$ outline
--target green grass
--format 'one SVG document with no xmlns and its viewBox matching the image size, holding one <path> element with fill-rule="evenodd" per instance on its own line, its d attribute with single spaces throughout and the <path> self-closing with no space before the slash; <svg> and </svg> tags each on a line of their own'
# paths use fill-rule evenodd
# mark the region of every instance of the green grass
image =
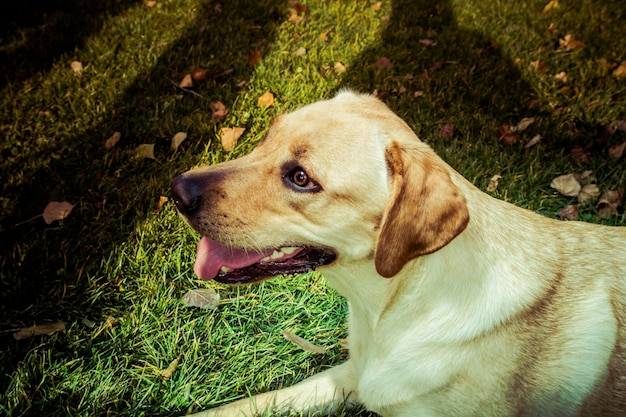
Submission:
<svg viewBox="0 0 626 417">
<path fill-rule="evenodd" d="M 626 80 L 615 78 L 610 67 L 626 60 L 623 26 L 626 12 L 620 0 L 562 2 L 558 9 L 542 12 L 547 0 L 519 2 L 506 0 L 400 1 L 388 2 L 310 0 L 300 23 L 289 21 L 286 1 L 223 1 L 221 14 L 215 11 L 216 1 L 161 0 L 153 7 L 131 1 L 22 1 L 18 15 L 2 9 L 0 53 L 0 290 L 0 414 L 41 416 L 172 415 L 203 409 L 247 395 L 291 384 L 347 358 L 337 341 L 345 335 L 345 303 L 318 275 L 278 278 L 260 285 L 232 288 L 195 280 L 192 269 L 197 237 L 178 216 L 171 201 L 155 212 L 157 198 L 168 195 L 171 177 L 199 164 L 219 162 L 246 154 L 259 141 L 273 116 L 350 87 L 366 92 L 378 91 L 381 97 L 454 167 L 483 190 L 494 173 L 504 176 L 493 195 L 551 217 L 572 200 L 558 195 L 548 184 L 556 175 L 593 169 L 601 191 L 625 185 L 625 163 L 608 158 L 607 147 L 626 141 L 626 132 L 616 131 L 606 143 L 598 141 L 605 126 L 626 118 Z M 214 312 L 184 308 L 179 299 L 189 288 L 216 287 L 224 300 Z M 68 332 L 16 341 L 11 335 L 16 329 L 51 320 L 64 321 Z M 497 130 L 505 121 L 514 124 L 524 117 L 536 117 L 535 123 L 519 135 L 519 143 L 508 148 L 498 144 Z M 47 225 L 38 216 L 53 199 L 77 204 L 67 219 Z M 200 83 L 191 94 L 174 86 L 196 66 L 217 73 L 233 71 Z M 281 337 L 285 328 L 329 349 L 327 356 L 304 353 Z M 222 126 L 245 126 L 246 132 L 233 152 L 224 152 L 216 135 Z M 592 205 L 580 211 L 585 221 L 625 225 L 624 214 L 601 220 Z M 220 100 L 231 110 L 222 123 L 211 122 L 210 102 Z M 155 160 L 135 159 L 134 150 L 141 143 L 155 143 Z M 556 49 L 566 33 L 585 43 L 585 47 L 567 52 Z M 589 161 L 579 162 L 568 155 L 573 147 L 592 145 Z M 190 135 L 175 154 L 169 150 L 169 139 L 180 130 Z M 260 109 L 255 102 L 266 90 L 276 94 L 275 107 Z M 167 381 L 157 374 L 182 352 L 180 365 Z M 445 123 L 455 124 L 455 136 L 443 142 L 438 133 Z M 103 144 L 114 131 L 122 132 L 121 142 L 108 152 Z M 522 146 L 537 133 L 543 136 L 541 144 L 527 150 Z M 254 50 L 262 51 L 262 60 L 252 68 L 247 60 Z M 394 68 L 380 70 L 374 62 L 388 56 Z M 83 63 L 81 75 L 69 70 L 73 59 Z M 565 86 L 553 78 L 562 70 L 569 75 Z M 344 74 L 332 69 L 337 61 L 348 67 Z M 543 61 L 544 71 L 533 70 L 535 61 Z M 437 41 L 432 47 L 418 42 L 423 39 Z M 367 415 L 359 410 L 345 415 Z M 307 54 L 296 56 L 302 46 Z"/>
</svg>

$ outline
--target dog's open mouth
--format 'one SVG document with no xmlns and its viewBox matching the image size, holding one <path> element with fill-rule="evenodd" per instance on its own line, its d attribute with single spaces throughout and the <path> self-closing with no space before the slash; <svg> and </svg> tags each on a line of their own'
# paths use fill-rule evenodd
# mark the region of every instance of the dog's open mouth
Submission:
<svg viewBox="0 0 626 417">
<path fill-rule="evenodd" d="M 286 247 L 259 251 L 261 252 L 231 248 L 204 237 L 198 243 L 196 262 L 194 266 L 194 271 L 199 278 L 206 280 L 214 279 L 219 282 L 229 284 L 240 284 L 260 281 L 278 275 L 309 272 L 320 266 L 329 264 L 335 260 L 336 256 L 334 252 L 328 249 L 316 247 Z"/>
</svg>

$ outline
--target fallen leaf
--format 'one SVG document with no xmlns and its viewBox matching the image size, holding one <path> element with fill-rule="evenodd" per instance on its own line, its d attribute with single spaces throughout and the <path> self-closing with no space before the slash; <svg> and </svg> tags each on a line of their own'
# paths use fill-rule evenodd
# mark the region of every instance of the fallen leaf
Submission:
<svg viewBox="0 0 626 417">
<path fill-rule="evenodd" d="M 245 130 L 245 128 L 237 127 L 233 128 L 229 127 L 221 128 L 220 134 L 221 138 L 221 142 L 223 146 L 226 151 L 231 151 L 236 145 L 239 138 Z"/>
<path fill-rule="evenodd" d="M 21 340 L 40 335 L 51 335 L 57 332 L 65 332 L 66 328 L 64 323 L 59 321 L 40 324 L 36 324 L 30 327 L 21 329 L 17 332 L 13 334 L 14 340 Z"/>
<path fill-rule="evenodd" d="M 610 147 L 608 151 L 609 155 L 612 159 L 617 161 L 618 160 L 623 156 L 625 148 L 626 148 L 626 142 L 623 143 L 618 145 L 614 145 Z"/>
<path fill-rule="evenodd" d="M 517 136 L 512 131 L 510 123 L 505 123 L 498 129 L 499 139 L 499 143 L 503 145 L 509 146 L 515 144 L 517 141 Z"/>
<path fill-rule="evenodd" d="M 163 369 L 164 370 L 159 370 L 159 374 L 162 378 L 167 379 L 171 378 L 176 370 L 180 361 L 182 357 L 182 353 L 170 363 L 167 368 Z"/>
<path fill-rule="evenodd" d="M 558 30 L 556 24 L 552 23 L 550 23 L 547 29 L 547 32 L 552 34 L 557 32 Z"/>
<path fill-rule="evenodd" d="M 586 170 L 581 173 L 582 174 L 576 175 L 575 174 L 576 179 L 582 184 L 589 184 L 594 182 L 597 180 L 595 176 L 594 174 L 593 176 L 593 170 Z"/>
<path fill-rule="evenodd" d="M 561 219 L 573 220 L 577 220 L 579 212 L 579 206 L 577 205 L 568 205 L 558 210 L 558 214 Z"/>
<path fill-rule="evenodd" d="M 440 133 L 440 138 L 444 141 L 450 140 L 453 137 L 455 128 L 453 124 L 449 123 L 447 123 L 441 128 Z"/>
<path fill-rule="evenodd" d="M 598 213 L 601 218 L 606 218 L 619 214 L 618 208 L 622 206 L 622 202 L 624 191 L 622 187 L 619 191 L 609 190 L 605 191 L 600 197 L 598 202 L 596 206 Z"/>
<path fill-rule="evenodd" d="M 112 330 L 113 328 L 119 321 L 117 318 L 108 315 L 105 321 L 94 333 L 93 338 L 95 338 L 101 333 L 105 330 Z"/>
<path fill-rule="evenodd" d="M 626 61 L 622 61 L 620 65 L 612 71 L 612 76 L 618 79 L 622 79 L 626 78 Z"/>
<path fill-rule="evenodd" d="M 83 70 L 83 66 L 81 62 L 79 61 L 72 61 L 70 65 L 71 70 L 76 73 L 81 73 Z"/>
<path fill-rule="evenodd" d="M 328 41 L 328 32 L 324 32 L 319 35 L 319 39 L 322 41 Z"/>
<path fill-rule="evenodd" d="M 437 44 L 437 42 L 433 40 L 429 39 L 421 39 L 418 41 L 421 45 L 426 46 L 436 46 Z"/>
<path fill-rule="evenodd" d="M 112 134 L 112 136 L 107 139 L 105 143 L 105 149 L 108 150 L 115 146 L 121 138 L 121 132 L 117 131 Z"/>
<path fill-rule="evenodd" d="M 164 204 L 168 201 L 168 198 L 164 196 L 160 196 L 158 200 L 154 211 L 157 212 L 161 209 Z"/>
<path fill-rule="evenodd" d="M 205 309 L 213 310 L 218 306 L 220 299 L 219 293 L 217 293 L 214 289 L 210 288 L 199 288 L 195 289 L 192 289 L 188 291 L 183 295 L 182 300 L 183 305 L 187 307 L 197 307 Z"/>
<path fill-rule="evenodd" d="M 206 69 L 200 68 L 198 67 L 193 70 L 191 74 L 191 77 L 193 81 L 202 81 L 206 79 L 207 77 L 208 72 Z"/>
<path fill-rule="evenodd" d="M 177 132 L 173 137 L 171 141 L 171 144 L 170 149 L 175 152 L 183 141 L 188 137 L 186 136 L 188 136 L 186 132 Z"/>
<path fill-rule="evenodd" d="M 559 0 L 550 0 L 543 9 L 543 11 L 544 13 L 559 7 Z"/>
<path fill-rule="evenodd" d="M 140 158 L 155 159 L 154 153 L 154 149 L 155 145 L 153 144 L 140 144 L 135 150 L 135 156 L 136 158 Z"/>
<path fill-rule="evenodd" d="M 261 52 L 258 50 L 256 50 L 252 52 L 248 59 L 248 64 L 251 66 L 253 66 L 257 64 L 261 59 Z"/>
<path fill-rule="evenodd" d="M 291 332 L 286 330 L 282 330 L 283 337 L 287 340 L 298 346 L 304 350 L 304 351 L 321 354 L 326 354 L 327 352 L 325 348 L 318 346 L 299 336 Z"/>
<path fill-rule="evenodd" d="M 542 136 L 538 134 L 536 135 L 528 141 L 524 147 L 525 148 L 529 148 L 536 145 L 541 142 Z"/>
<path fill-rule="evenodd" d="M 296 51 L 294 55 L 297 57 L 301 57 L 305 55 L 307 51 L 306 50 L 304 47 L 299 47 Z"/>
<path fill-rule="evenodd" d="M 372 5 L 371 8 L 372 10 L 376 11 L 381 9 L 382 5 L 382 1 L 378 1 Z"/>
<path fill-rule="evenodd" d="M 567 83 L 568 79 L 567 73 L 563 71 L 560 72 L 554 76 L 555 80 L 564 84 Z"/>
<path fill-rule="evenodd" d="M 193 85 L 192 77 L 191 74 L 186 74 L 181 81 L 179 85 L 179 87 L 184 88 L 191 88 Z"/>
<path fill-rule="evenodd" d="M 501 179 L 502 178 L 501 175 L 497 174 L 491 178 L 487 187 L 487 191 L 490 192 L 491 192 L 495 191 L 498 186 L 500 178 Z"/>
<path fill-rule="evenodd" d="M 535 119 L 531 117 L 532 118 L 523 118 L 517 125 L 510 128 L 511 133 L 512 132 L 518 132 L 522 131 L 526 129 L 533 123 L 534 123 Z"/>
<path fill-rule="evenodd" d="M 55 221 L 64 219 L 70 214 L 75 205 L 73 205 L 68 202 L 61 202 L 53 201 L 48 203 L 43 212 L 43 218 L 46 224 L 50 224 Z"/>
<path fill-rule="evenodd" d="M 596 200 L 601 194 L 596 184 L 588 184 L 583 186 L 577 197 L 580 204 L 582 205 L 590 203 Z"/>
<path fill-rule="evenodd" d="M 530 66 L 531 69 L 538 72 L 544 71 L 546 69 L 546 65 L 545 62 L 538 60 L 534 61 L 531 61 Z"/>
<path fill-rule="evenodd" d="M 340 62 L 336 62 L 334 65 L 334 69 L 336 72 L 341 74 L 342 73 L 346 72 L 346 67 Z"/>
<path fill-rule="evenodd" d="M 576 197 L 581 190 L 581 186 L 574 174 L 567 174 L 554 178 L 550 184 L 550 187 L 554 188 L 561 194 L 565 196 L 572 197 Z"/>
<path fill-rule="evenodd" d="M 579 146 L 576 146 L 570 150 L 570 157 L 580 162 L 584 162 L 588 161 L 589 157 L 589 153 L 583 148 Z"/>
<path fill-rule="evenodd" d="M 258 106 L 263 108 L 267 108 L 273 105 L 274 103 L 274 96 L 270 91 L 266 92 L 258 98 L 257 104 Z"/>
<path fill-rule="evenodd" d="M 146 1 L 145 4 L 147 7 L 152 8 L 156 6 L 157 2 L 153 0 L 148 0 L 150 1 Z"/>
<path fill-rule="evenodd" d="M 220 122 L 224 120 L 228 112 L 228 110 L 224 104 L 222 102 L 218 101 L 213 101 L 215 102 L 211 102 L 209 106 L 212 112 L 212 116 L 211 117 L 214 122 Z"/>
<path fill-rule="evenodd" d="M 389 70 L 394 67 L 393 66 L 393 65 L 389 58 L 385 57 L 381 57 L 375 62 L 375 66 L 380 69 L 384 69 Z"/>
<path fill-rule="evenodd" d="M 564 38 L 559 39 L 559 45 L 558 50 L 564 50 L 568 51 L 581 48 L 585 46 L 585 44 L 581 41 L 577 40 L 570 34 L 566 34 Z"/>
</svg>

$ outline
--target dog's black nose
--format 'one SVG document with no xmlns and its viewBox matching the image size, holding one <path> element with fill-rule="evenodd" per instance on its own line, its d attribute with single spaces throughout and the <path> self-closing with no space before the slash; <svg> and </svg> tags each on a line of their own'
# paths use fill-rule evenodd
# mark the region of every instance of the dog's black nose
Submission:
<svg viewBox="0 0 626 417">
<path fill-rule="evenodd" d="M 202 188 L 199 182 L 192 177 L 185 177 L 183 174 L 174 178 L 172 181 L 171 189 L 175 204 L 180 213 L 186 215 L 194 214 L 202 205 Z"/>
</svg>

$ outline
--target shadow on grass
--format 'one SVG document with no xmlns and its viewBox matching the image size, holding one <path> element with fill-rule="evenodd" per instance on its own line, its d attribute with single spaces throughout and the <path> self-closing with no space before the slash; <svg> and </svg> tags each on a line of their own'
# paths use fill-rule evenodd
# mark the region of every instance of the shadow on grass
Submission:
<svg viewBox="0 0 626 417">
<path fill-rule="evenodd" d="M 126 240 L 153 209 L 160 195 L 168 195 L 172 177 L 193 165 L 204 148 L 207 126 L 199 126 L 198 120 L 210 115 L 209 102 L 217 100 L 232 104 L 237 96 L 237 82 L 249 78 L 252 69 L 247 60 L 253 50 L 263 51 L 271 42 L 286 10 L 284 4 L 270 0 L 226 1 L 218 11 L 210 1 L 202 4 L 195 19 L 187 25 L 184 36 L 174 41 L 154 66 L 137 77 L 130 88 L 121 94 L 106 116 L 75 136 L 67 138 L 54 150 L 56 157 L 24 169 L 29 175 L 18 187 L 7 187 L 9 172 L 2 172 L 3 197 L 10 197 L 12 213 L 3 213 L 3 229 L 0 233 L 0 265 L 2 269 L 0 303 L 0 325 L 4 330 L 56 318 L 76 322 L 87 319 L 101 322 L 109 310 L 122 308 L 128 302 L 120 292 L 112 299 L 103 298 L 91 304 L 87 276 L 102 276 L 103 285 L 108 285 L 106 274 L 99 271 L 119 243 Z M 80 45 L 88 34 L 99 30 L 106 18 L 124 11 L 122 6 L 106 6 L 97 17 L 81 9 L 72 15 L 63 2 L 37 2 L 38 8 L 26 8 L 33 19 L 17 20 L 11 23 L 12 30 L 36 33 L 18 50 L 12 51 L 3 57 L 2 72 L 12 74 L 10 82 L 14 85 L 38 72 L 48 70 L 55 58 Z M 18 364 L 41 341 L 33 340 L 14 342 L 9 332 L 0 335 L 0 392 L 6 392 L 10 377 Z M 64 199 L 76 204 L 75 211 L 62 224 L 44 225 L 41 219 L 30 222 L 24 220 L 37 216 L 49 200 Z M 173 84 L 197 66 L 218 74 L 209 78 L 196 90 L 200 95 L 185 94 Z M 188 140 L 179 150 L 185 157 L 172 158 L 168 143 L 176 131 L 186 131 L 194 140 Z M 137 145 L 156 142 L 157 160 L 137 160 L 132 156 Z M 123 131 L 124 140 L 108 153 L 103 150 L 104 139 L 114 131 Z M 87 23 L 91 31 L 83 30 L 69 42 L 64 32 Z M 29 398 L 49 412 L 52 404 L 42 404 L 43 399 Z M 54 350 L 60 353 L 68 348 L 58 340 Z M 42 378 L 40 369 L 33 369 L 33 381 Z M 19 71 L 22 61 L 29 64 L 29 71 Z M 37 30 L 29 28 L 49 21 L 53 22 Z"/>
</svg>

